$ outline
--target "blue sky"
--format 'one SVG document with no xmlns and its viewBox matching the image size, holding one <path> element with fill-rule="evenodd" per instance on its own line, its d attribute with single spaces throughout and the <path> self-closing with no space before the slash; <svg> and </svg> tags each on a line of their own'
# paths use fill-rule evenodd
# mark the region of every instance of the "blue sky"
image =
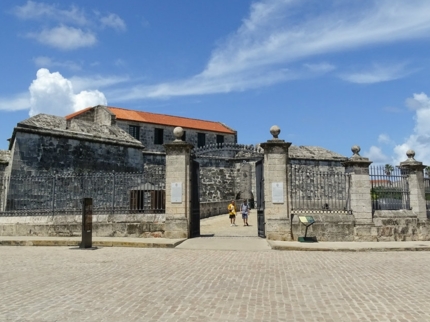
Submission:
<svg viewBox="0 0 430 322">
<path fill-rule="evenodd" d="M 351 145 L 361 145 L 361 153 L 376 163 L 398 164 L 406 159 L 405 150 L 414 149 L 418 160 L 430 165 L 430 86 L 429 82 L 430 58 L 430 0 L 263 0 L 259 1 L 237 0 L 176 0 L 34 1 L 2 0 L 1 12 L 0 107 L 0 149 L 6 149 L 15 124 L 39 112 L 63 116 L 85 107 L 99 104 L 223 122 L 237 130 L 239 143 L 256 144 L 270 139 L 269 128 L 276 123 L 281 129 L 280 138 L 297 145 L 321 146 L 349 157 Z"/>
</svg>

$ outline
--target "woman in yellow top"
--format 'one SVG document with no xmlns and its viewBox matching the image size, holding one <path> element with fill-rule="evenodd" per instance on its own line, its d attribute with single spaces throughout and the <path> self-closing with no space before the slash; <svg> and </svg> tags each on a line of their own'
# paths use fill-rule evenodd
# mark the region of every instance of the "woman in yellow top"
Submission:
<svg viewBox="0 0 430 322">
<path fill-rule="evenodd" d="M 236 214 L 235 206 L 235 202 L 233 199 L 230 204 L 228 206 L 229 216 L 231 224 L 231 226 L 236 226 L 235 222 Z"/>
</svg>

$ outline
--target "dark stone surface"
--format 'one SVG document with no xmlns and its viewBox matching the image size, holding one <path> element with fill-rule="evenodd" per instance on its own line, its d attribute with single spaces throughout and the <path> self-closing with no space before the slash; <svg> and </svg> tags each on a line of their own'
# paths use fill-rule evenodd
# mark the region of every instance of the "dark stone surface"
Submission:
<svg viewBox="0 0 430 322">
<path fill-rule="evenodd" d="M 56 172 L 59 173 L 78 173 L 103 171 L 142 172 L 143 158 L 140 148 L 126 147 L 99 142 L 79 140 L 72 138 L 46 136 L 35 133 L 27 133 L 17 132 L 15 138 L 15 149 L 13 157 L 12 175 L 33 175 Z"/>
</svg>

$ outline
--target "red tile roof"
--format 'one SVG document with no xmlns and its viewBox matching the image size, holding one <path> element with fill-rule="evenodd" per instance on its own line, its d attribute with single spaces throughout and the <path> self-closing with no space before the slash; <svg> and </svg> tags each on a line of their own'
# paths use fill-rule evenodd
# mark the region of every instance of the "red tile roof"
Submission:
<svg viewBox="0 0 430 322">
<path fill-rule="evenodd" d="M 160 125 L 173 126 L 179 126 L 185 129 L 192 129 L 231 134 L 235 134 L 236 132 L 223 124 L 219 122 L 208 121 L 183 117 L 160 114 L 146 112 L 113 107 L 107 107 L 111 112 L 115 114 L 117 120 L 122 120 L 140 122 Z M 90 107 L 66 116 L 66 119 L 70 119 L 91 109 Z"/>
</svg>

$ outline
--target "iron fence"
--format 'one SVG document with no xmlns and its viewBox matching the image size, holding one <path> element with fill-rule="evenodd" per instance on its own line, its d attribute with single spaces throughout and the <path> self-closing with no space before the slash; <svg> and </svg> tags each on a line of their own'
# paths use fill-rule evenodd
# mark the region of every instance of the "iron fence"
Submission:
<svg viewBox="0 0 430 322">
<path fill-rule="evenodd" d="M 430 218 L 430 179 L 429 177 L 425 177 L 424 180 L 425 198 L 426 202 L 427 218 Z"/>
<path fill-rule="evenodd" d="M 93 198 L 93 214 L 118 214 L 141 213 L 165 213 L 165 172 L 163 166 L 144 173 L 108 173 L 104 172 L 98 173 L 74 174 L 55 174 L 35 176 L 9 176 L 0 180 L 0 216 L 55 215 L 77 215 L 82 212 L 82 198 Z"/>
<path fill-rule="evenodd" d="M 350 212 L 349 175 L 342 172 L 330 171 L 319 171 L 311 167 L 295 165 L 289 165 L 289 172 L 288 181 L 289 185 L 291 210 L 296 212 L 302 210 L 307 211 L 311 210 L 316 211 L 337 211 Z"/>
<path fill-rule="evenodd" d="M 383 166 L 369 167 L 369 172 L 371 184 L 371 189 L 372 211 L 379 210 L 391 210 L 410 209 L 410 195 L 408 181 L 409 173 L 407 169 L 405 169 Z"/>
</svg>

